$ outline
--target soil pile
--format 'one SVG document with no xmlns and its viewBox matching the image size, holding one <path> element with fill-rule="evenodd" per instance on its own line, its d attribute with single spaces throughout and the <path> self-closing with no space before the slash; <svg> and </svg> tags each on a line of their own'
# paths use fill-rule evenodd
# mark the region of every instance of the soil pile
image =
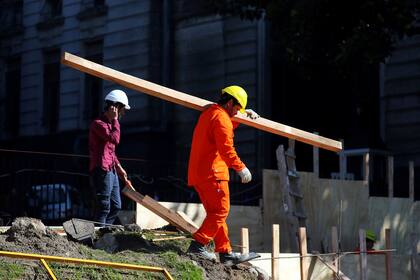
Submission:
<svg viewBox="0 0 420 280">
<path fill-rule="evenodd" d="M 243 264 L 233 267 L 228 267 L 217 262 L 210 262 L 185 253 L 191 240 L 187 239 L 153 242 L 148 236 L 147 231 L 140 231 L 121 230 L 105 233 L 114 235 L 112 253 L 108 253 L 104 250 L 94 249 L 74 241 L 68 240 L 67 236 L 62 236 L 47 228 L 40 220 L 24 217 L 15 220 L 10 228 L 4 233 L 0 235 L 0 250 L 67 257 L 85 259 L 91 259 L 161 267 L 167 269 L 174 279 L 215 279 L 219 280 L 226 279 L 232 280 L 247 279 L 267 279 L 262 272 L 251 266 Z M 165 279 L 162 274 L 139 272 L 128 272 L 123 270 L 90 268 L 55 263 L 51 265 L 58 279 L 75 279 L 74 275 L 81 275 L 79 279 Z M 37 261 L 22 260 L 0 257 L 0 279 L 6 276 L 11 279 L 49 279 L 42 266 Z M 16 264 L 24 268 L 22 274 L 15 271 L 9 267 Z M 99 233 L 97 237 L 99 240 L 103 234 Z M 16 278 L 10 276 L 16 274 Z"/>
</svg>

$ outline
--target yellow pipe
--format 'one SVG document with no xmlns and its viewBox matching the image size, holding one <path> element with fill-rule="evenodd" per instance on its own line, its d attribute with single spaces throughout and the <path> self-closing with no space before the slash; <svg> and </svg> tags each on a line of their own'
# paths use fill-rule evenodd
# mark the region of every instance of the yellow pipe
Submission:
<svg viewBox="0 0 420 280">
<path fill-rule="evenodd" d="M 47 273 L 48 273 L 51 280 L 57 280 L 57 279 L 50 267 L 49 267 L 47 263 L 44 259 L 40 259 L 41 262 L 44 267 L 47 271 Z"/>
<path fill-rule="evenodd" d="M 123 269 L 140 270 L 151 272 L 160 272 L 164 274 L 166 278 L 171 280 L 173 279 L 169 273 L 163 268 L 157 267 L 145 266 L 130 264 L 119 263 L 102 261 L 71 258 L 52 256 L 47 255 L 33 254 L 5 251 L 0 251 L 0 256 L 12 257 L 12 258 L 35 259 L 37 260 L 42 259 L 50 261 L 59 262 L 69 263 L 84 264 L 94 265 L 106 267 L 111 267 L 119 269 Z"/>
</svg>

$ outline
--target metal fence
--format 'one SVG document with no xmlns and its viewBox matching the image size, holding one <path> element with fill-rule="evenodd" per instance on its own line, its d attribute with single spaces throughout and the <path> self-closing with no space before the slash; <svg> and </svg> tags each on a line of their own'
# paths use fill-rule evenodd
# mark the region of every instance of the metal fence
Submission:
<svg viewBox="0 0 420 280">
<path fill-rule="evenodd" d="M 88 170 L 89 158 L 85 155 L 77 155 L 0 149 L 0 225 L 8 224 L 17 216 L 27 216 L 42 219 L 45 224 L 57 224 L 74 217 L 86 219 L 93 219 L 93 208 L 94 194 L 91 190 Z M 129 178 L 138 191 L 159 201 L 184 202 L 199 202 L 199 198 L 194 189 L 189 187 L 186 182 L 187 170 L 187 163 L 172 163 L 131 158 L 120 158 L 120 161 L 129 175 Z M 231 204 L 250 205 L 257 205 L 262 197 L 262 184 L 260 178 L 255 178 L 252 183 L 244 185 L 239 183 L 239 177 L 232 171 L 230 184 Z M 135 203 L 122 195 L 122 205 L 124 210 L 135 210 Z"/>
</svg>

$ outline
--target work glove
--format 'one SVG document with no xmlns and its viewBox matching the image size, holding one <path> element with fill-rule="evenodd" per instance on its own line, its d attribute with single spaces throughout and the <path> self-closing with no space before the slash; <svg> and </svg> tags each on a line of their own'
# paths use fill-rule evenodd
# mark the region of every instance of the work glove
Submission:
<svg viewBox="0 0 420 280">
<path fill-rule="evenodd" d="M 238 174 L 241 178 L 241 182 L 243 183 L 247 183 L 251 181 L 252 180 L 252 176 L 250 170 L 246 167 L 241 170 L 237 172 Z"/>
<path fill-rule="evenodd" d="M 247 116 L 248 117 L 252 119 L 256 119 L 260 117 L 259 114 L 258 114 L 254 111 L 251 109 L 246 109 L 245 112 Z"/>
</svg>

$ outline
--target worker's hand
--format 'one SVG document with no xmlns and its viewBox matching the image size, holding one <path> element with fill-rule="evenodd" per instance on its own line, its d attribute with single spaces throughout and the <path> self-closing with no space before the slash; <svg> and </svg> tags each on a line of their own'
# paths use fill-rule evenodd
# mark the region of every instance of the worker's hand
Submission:
<svg viewBox="0 0 420 280">
<path fill-rule="evenodd" d="M 238 174 L 241 178 L 241 182 L 243 183 L 247 183 L 251 181 L 252 180 L 252 176 L 250 170 L 246 167 L 241 170 L 237 172 Z"/>
<path fill-rule="evenodd" d="M 129 178 L 125 178 L 124 182 L 124 186 L 128 186 L 132 188 L 133 188 L 132 184 L 130 180 L 127 179 Z"/>
<path fill-rule="evenodd" d="M 259 114 L 258 114 L 254 111 L 251 109 L 246 109 L 245 112 L 247 116 L 248 117 L 252 119 L 256 119 L 260 117 Z"/>
<path fill-rule="evenodd" d="M 117 107 L 113 105 L 110 105 L 108 109 L 105 114 L 106 114 L 109 120 L 118 119 L 119 113 L 119 111 Z"/>
</svg>

